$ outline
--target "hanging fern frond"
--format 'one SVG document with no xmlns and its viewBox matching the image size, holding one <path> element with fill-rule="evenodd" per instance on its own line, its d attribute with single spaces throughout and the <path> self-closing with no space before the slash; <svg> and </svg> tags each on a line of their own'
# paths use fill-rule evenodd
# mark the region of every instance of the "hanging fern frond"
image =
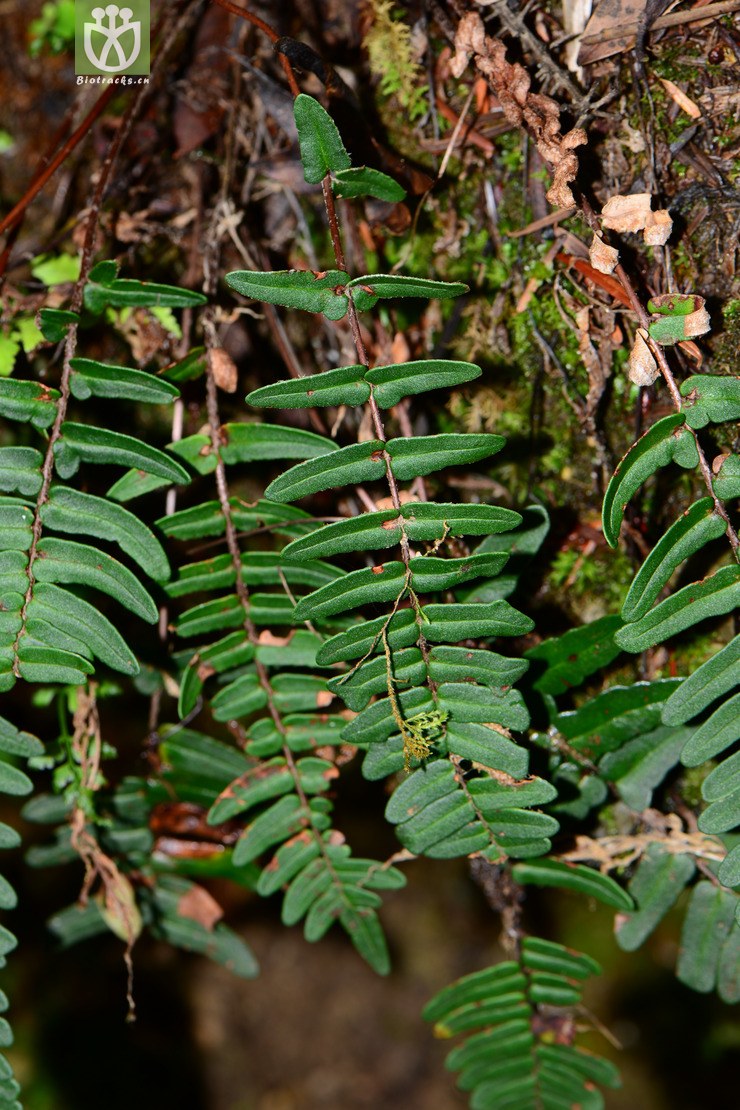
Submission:
<svg viewBox="0 0 740 1110">
<path fill-rule="evenodd" d="M 20 767 L 16 765 L 18 761 L 24 762 L 40 754 L 43 750 L 41 743 L 32 735 L 20 731 L 4 718 L 0 718 L 0 793 L 11 796 L 26 796 L 34 789 L 31 780 Z M 7 1106 L 11 1110 L 18 1105 L 16 1099 L 21 1088 L 14 1077 L 13 1070 L 6 1058 L 0 1054 L 0 1106 Z M 0 875 L 0 910 L 13 910 L 17 904 L 17 896 L 15 890 L 5 878 Z M 0 966 L 6 966 L 6 956 L 17 947 L 16 937 L 4 925 L 0 925 Z M 0 847 L 7 849 L 17 847 L 21 842 L 17 832 L 5 824 L 0 824 Z M 13 1042 L 12 1030 L 6 1017 L 0 1017 L 0 1048 L 10 1047 Z M 7 1011 L 9 1003 L 4 992 L 0 992 L 0 1010 Z"/>
<path fill-rule="evenodd" d="M 0 542 L 0 568 L 3 616 L 0 647 L 0 688 L 8 691 L 19 677 L 32 682 L 84 684 L 96 658 L 123 673 L 137 674 L 138 662 L 111 621 L 84 598 L 64 587 L 94 588 L 105 593 L 150 624 L 157 619 L 157 608 L 139 573 L 159 583 L 168 580 L 170 572 L 167 557 L 151 530 L 131 513 L 107 500 L 64 485 L 84 462 L 131 465 L 171 482 L 187 482 L 189 476 L 179 462 L 135 437 L 66 419 L 71 399 L 124 398 L 142 403 L 171 403 L 179 394 L 177 388 L 142 371 L 116 367 L 83 358 L 72 358 L 58 390 L 19 380 L 0 380 L 0 413 L 41 429 L 52 427 L 44 456 L 34 448 L 5 448 L 0 451 L 0 489 L 20 495 L 1 499 L 0 518 L 5 525 Z M 54 531 L 115 542 L 136 565 L 136 572 L 97 546 L 54 536 Z M 156 303 L 160 287 L 137 284 L 137 304 Z"/>
<path fill-rule="evenodd" d="M 434 1023 L 435 1036 L 445 1039 L 461 1035 L 465 1039 L 447 1055 L 446 1067 L 459 1073 L 457 1086 L 469 1093 L 471 1110 L 498 1110 L 503 1106 L 526 1110 L 542 1107 L 553 1110 L 568 1106 L 603 1108 L 604 1100 L 596 1085 L 613 1089 L 621 1085 L 616 1067 L 609 1061 L 574 1045 L 572 1009 L 581 1003 L 583 981 L 602 970 L 593 959 L 552 942 L 533 937 L 524 938 L 519 960 L 510 960 L 463 978 L 442 990 L 423 1010 L 424 1019 Z"/>
</svg>

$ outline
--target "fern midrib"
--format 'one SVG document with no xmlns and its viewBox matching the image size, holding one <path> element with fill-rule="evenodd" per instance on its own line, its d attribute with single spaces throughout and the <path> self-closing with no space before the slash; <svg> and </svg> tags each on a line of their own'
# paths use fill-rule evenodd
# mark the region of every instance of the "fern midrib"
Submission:
<svg viewBox="0 0 740 1110">
<path fill-rule="evenodd" d="M 220 424 L 217 390 L 210 354 L 215 345 L 215 329 L 212 316 L 207 309 L 204 322 L 204 333 L 208 355 L 206 366 L 206 397 L 212 450 L 216 461 L 215 476 L 219 503 L 224 520 L 227 546 L 235 573 L 236 592 L 244 613 L 243 627 L 250 642 L 257 647 L 259 640 L 255 626 L 249 614 L 250 604 L 249 588 L 243 577 L 241 553 L 231 511 L 225 465 L 221 455 L 218 431 Z M 310 806 L 287 737 L 287 729 L 275 704 L 275 696 L 268 669 L 259 659 L 255 657 L 255 671 L 266 698 L 269 713 L 282 739 L 282 754 L 291 776 L 295 793 L 307 818 L 307 826 L 334 885 L 347 909 L 352 907 L 322 836 L 310 819 Z"/>
</svg>

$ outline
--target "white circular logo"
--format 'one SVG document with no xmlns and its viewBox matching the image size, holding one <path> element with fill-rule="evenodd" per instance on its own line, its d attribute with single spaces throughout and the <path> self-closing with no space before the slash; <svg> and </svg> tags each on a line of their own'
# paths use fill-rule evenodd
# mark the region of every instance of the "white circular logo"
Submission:
<svg viewBox="0 0 740 1110">
<path fill-rule="evenodd" d="M 141 49 L 141 21 L 132 20 L 133 10 L 128 7 L 119 8 L 117 4 L 108 4 L 105 8 L 97 7 L 92 9 L 91 14 L 94 23 L 84 23 L 84 50 L 88 59 L 96 68 L 109 73 L 118 73 L 132 65 L 138 57 Z M 127 39 L 125 45 L 131 47 L 127 53 L 121 40 L 130 33 L 130 44 Z"/>
</svg>

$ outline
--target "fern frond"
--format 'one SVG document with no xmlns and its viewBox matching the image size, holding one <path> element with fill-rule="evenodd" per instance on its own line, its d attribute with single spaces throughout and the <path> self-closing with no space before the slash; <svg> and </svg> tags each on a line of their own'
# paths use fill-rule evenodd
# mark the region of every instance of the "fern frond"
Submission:
<svg viewBox="0 0 740 1110">
<path fill-rule="evenodd" d="M 571 1008 L 580 1006 L 583 981 L 601 970 L 595 960 L 557 944 L 528 936 L 522 943 L 521 956 L 465 977 L 444 989 L 424 1007 L 423 1017 L 433 1023 L 436 1036 L 446 1038 L 462 1035 L 465 1039 L 449 1053 L 445 1066 L 459 1073 L 458 1086 L 469 1093 L 472 1110 L 498 1110 L 502 1107 L 530 1110 L 575 1106 L 601 1108 L 605 1103 L 595 1084 L 613 1089 L 620 1086 L 619 1074 L 613 1063 L 574 1045 L 575 1034 Z"/>
</svg>

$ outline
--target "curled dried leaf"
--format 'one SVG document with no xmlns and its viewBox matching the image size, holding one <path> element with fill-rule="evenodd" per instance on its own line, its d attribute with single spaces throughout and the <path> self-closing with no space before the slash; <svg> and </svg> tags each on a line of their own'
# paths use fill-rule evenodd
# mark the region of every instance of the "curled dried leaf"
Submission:
<svg viewBox="0 0 740 1110">
<path fill-rule="evenodd" d="M 109 929 L 121 940 L 131 947 L 142 931 L 143 925 L 132 884 L 125 875 L 116 868 L 111 868 L 104 878 L 104 884 L 99 894 L 95 896 L 101 915 Z"/>
<path fill-rule="evenodd" d="M 665 245 L 672 231 L 673 226 L 673 222 L 668 211 L 664 209 L 649 213 L 650 217 L 645 227 L 643 234 L 645 243 L 652 246 L 660 246 Z"/>
<path fill-rule="evenodd" d="M 599 236 L 595 234 L 589 248 L 589 255 L 592 266 L 601 273 L 608 274 L 612 274 L 619 260 L 619 252 L 614 248 L 605 243 Z"/>
<path fill-rule="evenodd" d="M 223 915 L 223 910 L 216 900 L 202 887 L 193 885 L 186 893 L 182 895 L 177 904 L 177 912 L 179 916 L 195 921 L 208 931 L 211 932 Z"/>
<path fill-rule="evenodd" d="M 611 197 L 603 207 L 601 215 L 603 227 L 623 233 L 641 231 L 650 223 L 651 214 L 651 193 L 636 193 L 629 195 L 616 195 Z"/>
<path fill-rule="evenodd" d="M 570 207 L 575 203 L 570 184 L 577 174 L 578 162 L 574 149 L 587 142 L 586 131 L 577 127 L 563 135 L 560 130 L 560 108 L 551 97 L 530 92 L 530 76 L 520 64 L 507 62 L 504 44 L 486 35 L 482 19 L 476 12 L 469 12 L 460 20 L 455 39 L 455 54 L 450 64 L 452 75 L 460 77 L 472 56 L 477 68 L 485 76 L 507 119 L 516 126 L 523 126 L 534 139 L 538 152 L 553 169 L 553 182 L 547 193 L 548 202 L 556 207 Z"/>
<path fill-rule="evenodd" d="M 645 387 L 650 385 L 660 376 L 656 361 L 646 341 L 649 334 L 641 327 L 637 332 L 634 345 L 629 357 L 629 363 L 628 376 L 630 381 L 639 386 Z"/>
<path fill-rule="evenodd" d="M 238 383 L 238 370 L 232 358 L 223 348 L 218 347 L 211 350 L 210 355 L 210 363 L 217 386 L 225 392 L 232 393 L 236 391 Z"/>
<path fill-rule="evenodd" d="M 659 78 L 667 93 L 682 110 L 693 119 L 698 119 L 701 115 L 701 110 L 695 102 L 681 89 L 673 82 L 665 78 Z"/>
</svg>

